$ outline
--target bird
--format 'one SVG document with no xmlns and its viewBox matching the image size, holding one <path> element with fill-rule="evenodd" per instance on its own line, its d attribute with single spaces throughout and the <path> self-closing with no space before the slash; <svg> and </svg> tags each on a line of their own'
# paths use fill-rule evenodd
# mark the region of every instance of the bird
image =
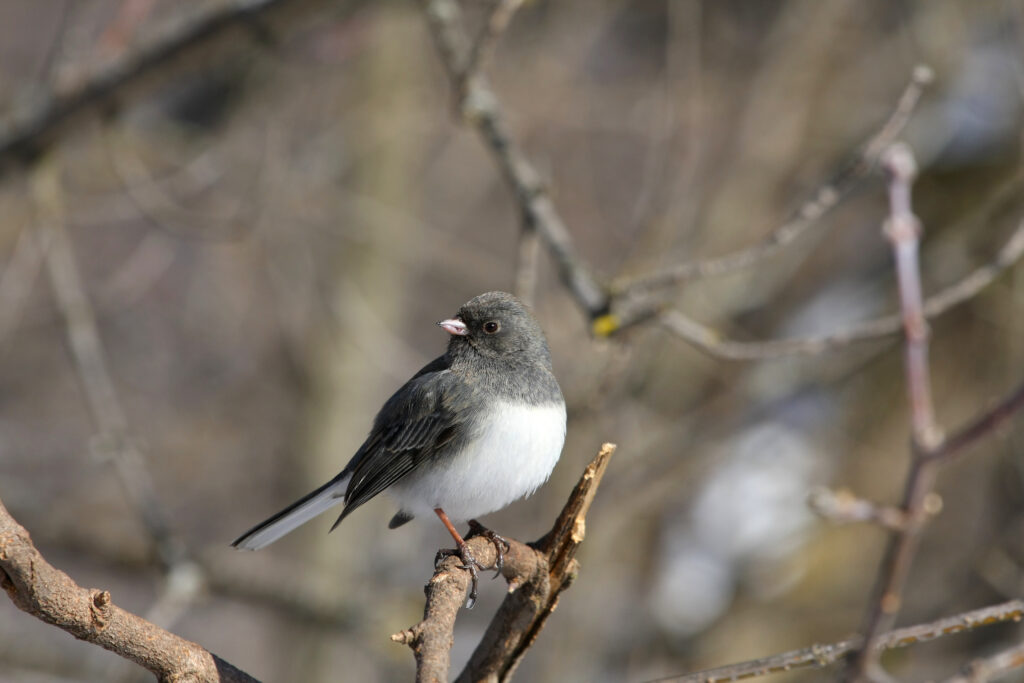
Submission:
<svg viewBox="0 0 1024 683">
<path fill-rule="evenodd" d="M 261 549 L 337 504 L 344 506 L 331 531 L 357 508 L 387 489 L 400 508 L 387 525 L 394 530 L 418 516 L 436 515 L 455 541 L 457 553 L 473 578 L 467 608 L 476 601 L 478 569 L 499 571 L 507 541 L 475 520 L 531 494 L 548 480 L 560 457 L 566 436 L 566 406 L 561 390 L 553 371 L 550 350 L 540 325 L 522 302 L 508 293 L 493 290 L 467 301 L 454 316 L 436 323 L 450 335 L 446 352 L 423 367 L 385 402 L 375 418 L 367 438 L 337 476 L 241 535 L 231 545 L 242 550 Z M 497 560 L 492 568 L 479 565 L 453 523 L 466 520 L 474 534 L 483 533 L 496 545 Z"/>
</svg>

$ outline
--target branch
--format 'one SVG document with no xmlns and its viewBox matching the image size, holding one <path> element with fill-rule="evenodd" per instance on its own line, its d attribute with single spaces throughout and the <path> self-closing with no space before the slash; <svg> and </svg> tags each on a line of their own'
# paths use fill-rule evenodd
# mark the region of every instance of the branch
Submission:
<svg viewBox="0 0 1024 683">
<path fill-rule="evenodd" d="M 906 126 L 927 85 L 933 80 L 933 72 L 928 66 L 920 65 L 913 70 L 911 79 L 900 96 L 891 114 L 881 127 L 863 146 L 860 152 L 839 171 L 830 182 L 818 189 L 813 198 L 802 205 L 784 222 L 759 243 L 719 257 L 673 265 L 651 273 L 619 279 L 612 284 L 611 291 L 615 297 L 631 294 L 640 294 L 675 285 L 685 281 L 723 275 L 750 267 L 766 257 L 773 256 L 806 232 L 846 197 L 858 183 L 876 168 L 880 154 L 891 145 Z"/>
<path fill-rule="evenodd" d="M 976 441 L 992 432 L 1018 411 L 1024 408 L 1024 382 L 991 408 L 974 418 L 966 425 L 945 438 L 929 452 L 921 454 L 923 458 L 946 462 L 955 458 Z"/>
<path fill-rule="evenodd" d="M 304 3 L 293 0 L 225 0 L 210 10 L 195 13 L 190 19 L 171 23 L 143 48 L 121 54 L 94 73 L 52 91 L 27 111 L 17 112 L 0 122 L 0 162 L 12 160 L 30 161 L 50 144 L 63 128 L 70 127 L 81 115 L 102 109 L 121 96 L 127 88 L 147 78 L 157 79 L 164 70 L 177 68 L 183 58 L 215 44 L 237 49 L 237 37 L 230 30 L 259 20 L 265 23 L 271 19 L 272 10 L 287 9 L 293 12 L 288 16 L 302 16 L 303 11 L 295 11 Z M 9 164 L 0 163 L 0 175 L 11 169 Z"/>
<path fill-rule="evenodd" d="M 875 681 L 888 679 L 881 667 L 876 646 L 881 634 L 891 629 L 902 605 L 902 593 L 920 538 L 920 533 L 926 518 L 927 500 L 932 492 L 936 476 L 936 461 L 921 456 L 941 445 L 942 436 L 934 415 L 928 361 L 928 329 L 923 308 L 918 257 L 921 226 L 911 207 L 911 188 L 916 175 L 916 163 L 909 147 L 899 143 L 886 151 L 884 163 L 889 174 L 890 216 L 883 229 L 892 245 L 898 279 L 905 334 L 905 370 L 911 414 L 912 440 L 912 459 L 901 506 L 908 522 L 891 535 L 878 575 L 874 595 L 863 632 L 864 643 L 847 671 L 849 679 Z"/>
<path fill-rule="evenodd" d="M 255 679 L 196 644 L 179 637 L 113 604 L 109 591 L 81 588 L 68 575 L 48 564 L 33 545 L 28 532 L 13 519 L 0 500 L 0 584 L 17 607 L 45 622 L 63 629 L 78 639 L 98 645 L 146 668 L 161 681 L 180 683 L 191 682 L 254 683 Z"/>
<path fill-rule="evenodd" d="M 524 226 L 520 233 L 518 246 L 514 286 L 513 293 L 531 309 L 535 304 L 540 250 L 540 242 L 536 230 L 527 228 Z"/>
<path fill-rule="evenodd" d="M 607 442 L 586 469 L 553 527 L 543 538 L 529 545 L 510 540 L 510 549 L 505 553 L 502 574 L 508 581 L 509 592 L 459 678 L 461 682 L 483 680 L 503 681 L 508 680 L 556 607 L 559 594 L 571 584 L 578 570 L 575 554 L 585 535 L 585 518 L 615 447 Z M 448 557 L 438 564 L 434 576 L 424 589 L 427 597 L 423 621 L 392 636 L 392 640 L 410 646 L 416 658 L 418 682 L 447 681 L 455 619 L 469 591 L 470 577 L 458 557 Z M 467 540 L 473 555 L 485 566 L 497 560 L 494 543 L 479 535 Z"/>
<path fill-rule="evenodd" d="M 458 89 L 463 101 L 460 106 L 465 103 L 468 89 L 468 83 L 478 75 L 492 52 L 498 40 L 507 27 L 512 17 L 524 0 L 492 0 L 492 5 L 488 16 L 469 50 L 460 80 Z"/>
<path fill-rule="evenodd" d="M 421 0 L 434 39 L 453 90 L 463 89 L 460 108 L 464 120 L 473 125 L 491 151 L 520 208 L 524 230 L 536 230 L 555 260 L 562 281 L 587 315 L 592 319 L 606 312 L 609 304 L 608 296 L 577 253 L 568 229 L 554 206 L 538 173 L 525 156 L 520 146 L 509 132 L 497 99 L 484 77 L 480 74 L 461 85 L 471 48 L 463 26 L 459 6 L 454 0 Z"/>
<path fill-rule="evenodd" d="M 915 69 L 893 112 L 878 132 L 864 146 L 861 152 L 785 224 L 776 229 L 763 243 L 716 259 L 673 267 L 672 271 L 614 283 L 608 288 L 598 281 L 578 254 L 570 234 L 538 175 L 508 130 L 498 101 L 484 76 L 478 73 L 479 48 L 472 46 L 462 25 L 461 12 L 455 0 L 421 0 L 436 46 L 456 97 L 462 120 L 474 126 L 490 150 L 519 207 L 522 218 L 522 237 L 516 289 L 529 295 L 533 266 L 530 255 L 530 233 L 536 231 L 556 262 L 562 282 L 590 320 L 593 334 L 608 337 L 636 324 L 657 320 L 665 328 L 713 357 L 731 360 L 758 360 L 790 355 L 820 354 L 858 342 L 890 337 L 900 332 L 903 318 L 893 315 L 871 320 L 837 333 L 805 338 L 749 342 L 730 340 L 722 333 L 662 304 L 638 301 L 631 295 L 693 277 L 715 275 L 747 267 L 793 241 L 842 198 L 876 166 L 880 155 L 903 130 L 933 74 L 924 65 Z M 1024 221 L 992 262 L 980 267 L 961 280 L 928 298 L 923 304 L 926 315 L 932 318 L 975 296 L 1024 254 Z M 495 0 L 492 14 L 514 10 L 518 3 Z"/>
<path fill-rule="evenodd" d="M 746 342 L 727 338 L 719 331 L 694 320 L 674 308 L 661 311 L 649 311 L 638 315 L 656 316 L 663 327 L 700 350 L 714 357 L 727 360 L 763 360 L 795 355 L 815 355 L 842 348 L 856 343 L 893 337 L 903 329 L 904 321 L 900 315 L 890 315 L 863 322 L 846 330 L 818 336 Z M 1009 239 L 1000 249 L 993 260 L 975 269 L 959 281 L 940 290 L 923 301 L 922 310 L 926 318 L 932 319 L 971 299 L 993 282 L 1006 270 L 1017 263 L 1024 254 L 1024 220 L 1022 220 Z M 617 332 L 640 320 L 610 320 L 606 334 Z M 602 322 L 599 318 L 595 323 L 595 329 Z"/>
<path fill-rule="evenodd" d="M 963 673 L 948 679 L 945 683 L 984 683 L 1016 669 L 1024 667 L 1024 643 L 1022 643 L 989 657 L 972 661 L 965 668 Z"/>
<path fill-rule="evenodd" d="M 819 644 L 771 656 L 701 671 L 676 677 L 661 678 L 657 681 L 673 681 L 677 683 L 722 683 L 804 668 L 823 668 L 841 661 L 845 656 L 861 647 L 863 641 L 858 637 L 836 643 L 823 645 Z M 880 650 L 900 648 L 954 634 L 970 631 L 983 626 L 1021 620 L 1024 616 L 1024 600 L 1012 600 L 1004 603 L 966 612 L 934 621 L 890 631 L 879 638 L 876 647 Z"/>
<path fill-rule="evenodd" d="M 172 532 L 165 513 L 155 493 L 155 486 L 148 471 L 140 448 L 129 432 L 128 421 L 107 366 L 107 356 L 100 338 L 95 313 L 84 288 L 71 241 L 66 232 L 59 160 L 55 154 L 43 157 L 33 170 L 30 182 L 36 217 L 35 228 L 41 244 L 46 245 L 45 261 L 55 299 L 64 319 L 70 350 L 97 432 L 92 445 L 96 451 L 112 460 L 126 494 L 138 513 L 153 543 L 159 559 L 165 571 L 187 559 L 184 547 Z"/>
<path fill-rule="evenodd" d="M 0 273 L 0 347 L 16 328 L 22 312 L 42 265 L 44 248 L 37 243 L 36 237 L 31 229 L 22 229 L 19 234 L 11 255 Z"/>
<path fill-rule="evenodd" d="M 858 497 L 847 489 L 833 491 L 825 487 L 817 487 L 811 491 L 808 497 L 808 505 L 817 515 L 836 523 L 871 522 L 892 531 L 904 530 L 912 522 L 902 508 L 883 505 Z M 924 499 L 923 512 L 930 517 L 937 515 L 941 511 L 943 504 L 942 499 L 938 494 L 932 493 Z"/>
</svg>

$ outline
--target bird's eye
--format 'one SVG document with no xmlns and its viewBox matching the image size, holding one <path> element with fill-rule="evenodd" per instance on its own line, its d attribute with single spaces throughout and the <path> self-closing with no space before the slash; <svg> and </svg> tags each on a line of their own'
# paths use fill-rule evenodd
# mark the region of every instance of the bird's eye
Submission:
<svg viewBox="0 0 1024 683">
<path fill-rule="evenodd" d="M 483 331 L 487 334 L 493 334 L 497 333 L 500 329 L 500 324 L 496 321 L 489 321 L 483 324 Z"/>
</svg>

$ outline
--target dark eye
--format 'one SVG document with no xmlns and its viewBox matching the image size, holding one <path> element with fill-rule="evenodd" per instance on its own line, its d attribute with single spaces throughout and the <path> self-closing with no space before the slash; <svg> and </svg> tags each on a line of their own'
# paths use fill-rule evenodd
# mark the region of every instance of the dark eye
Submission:
<svg viewBox="0 0 1024 683">
<path fill-rule="evenodd" d="M 489 321 L 483 324 L 483 331 L 487 334 L 494 334 L 500 330 L 500 323 L 496 321 Z"/>
</svg>

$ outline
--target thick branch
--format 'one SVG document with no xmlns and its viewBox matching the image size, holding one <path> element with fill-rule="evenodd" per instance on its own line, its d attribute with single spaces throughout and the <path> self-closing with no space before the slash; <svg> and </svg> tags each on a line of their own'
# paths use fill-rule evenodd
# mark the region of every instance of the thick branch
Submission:
<svg viewBox="0 0 1024 683">
<path fill-rule="evenodd" d="M 0 584 L 18 608 L 83 640 L 100 646 L 144 667 L 157 676 L 158 680 L 177 683 L 252 682 L 256 680 L 195 643 L 185 640 L 113 604 L 108 591 L 81 588 L 66 574 L 47 563 L 31 542 L 28 532 L 15 521 L 0 501 Z"/>
<path fill-rule="evenodd" d="M 505 555 L 502 573 L 507 580 L 509 592 L 462 673 L 457 681 L 507 681 L 556 606 L 559 594 L 570 585 L 578 569 L 575 554 L 585 535 L 585 518 L 615 446 L 605 443 L 595 458 L 587 467 L 552 529 L 540 540 L 529 545 L 509 540 L 511 548 Z M 447 681 L 455 619 L 466 598 L 470 585 L 470 577 L 458 557 L 448 557 L 440 563 L 425 590 L 427 598 L 423 621 L 408 629 L 393 635 L 391 640 L 411 646 L 416 657 L 418 682 Z M 474 556 L 484 565 L 493 564 L 496 559 L 495 547 L 488 539 L 478 536 L 467 540 Z"/>
</svg>

